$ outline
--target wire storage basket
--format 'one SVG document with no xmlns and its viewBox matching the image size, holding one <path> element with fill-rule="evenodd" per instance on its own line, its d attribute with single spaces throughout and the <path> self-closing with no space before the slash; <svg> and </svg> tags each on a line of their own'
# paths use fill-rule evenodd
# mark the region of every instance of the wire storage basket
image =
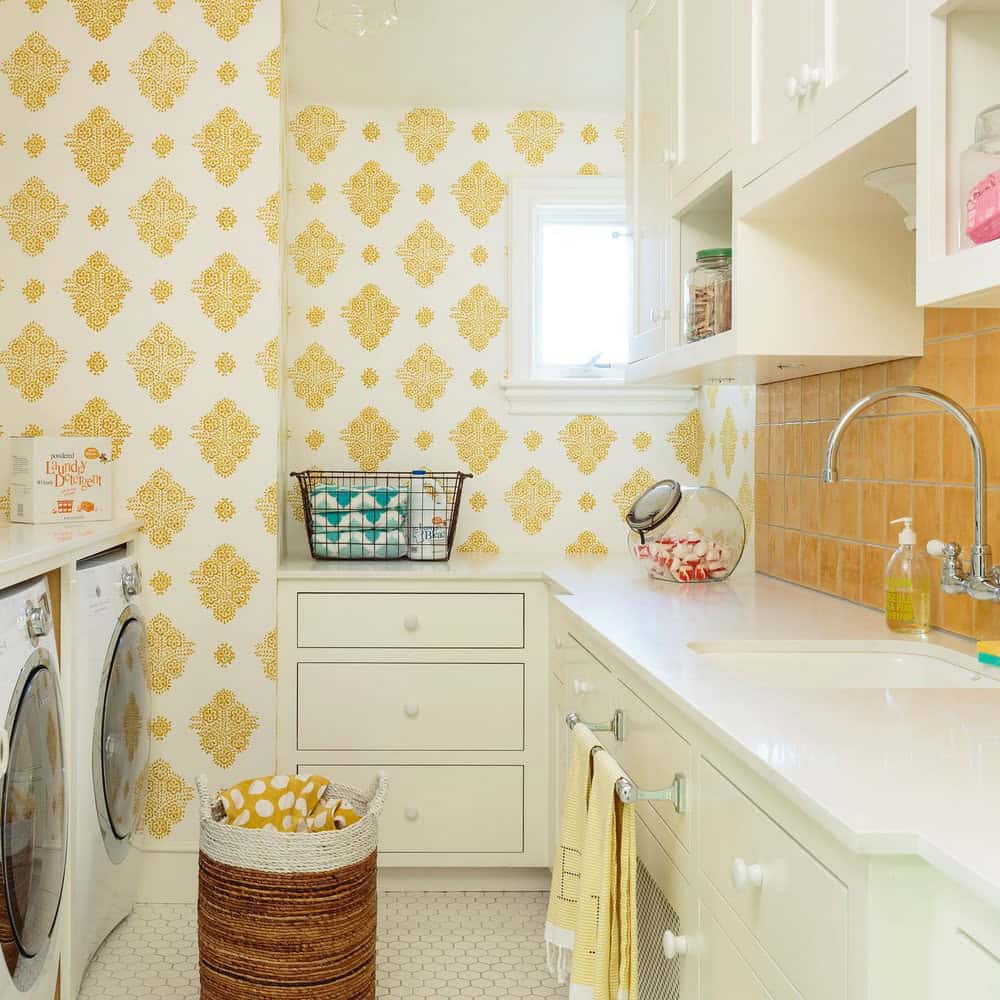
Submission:
<svg viewBox="0 0 1000 1000">
<path fill-rule="evenodd" d="M 443 562 L 450 557 L 456 528 L 464 480 L 472 476 L 462 472 L 374 472 L 309 470 L 290 474 L 298 483 L 301 494 L 306 531 L 312 557 L 321 560 L 376 560 L 407 559 Z"/>
</svg>

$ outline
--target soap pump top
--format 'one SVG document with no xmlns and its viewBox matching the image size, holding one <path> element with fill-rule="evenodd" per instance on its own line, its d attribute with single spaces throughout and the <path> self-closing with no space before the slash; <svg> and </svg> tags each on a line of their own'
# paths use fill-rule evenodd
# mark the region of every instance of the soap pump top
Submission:
<svg viewBox="0 0 1000 1000">
<path fill-rule="evenodd" d="M 900 546 L 907 545 L 912 546 L 916 544 L 916 534 L 912 527 L 913 516 L 906 516 L 891 520 L 890 524 L 895 524 L 903 523 L 904 527 L 900 532 L 898 538 Z"/>
</svg>

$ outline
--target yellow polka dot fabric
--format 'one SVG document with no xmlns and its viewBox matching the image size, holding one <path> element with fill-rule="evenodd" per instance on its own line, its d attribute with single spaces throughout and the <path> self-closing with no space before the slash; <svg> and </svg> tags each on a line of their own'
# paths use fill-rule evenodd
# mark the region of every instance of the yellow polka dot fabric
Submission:
<svg viewBox="0 0 1000 1000">
<path fill-rule="evenodd" d="M 225 810 L 225 823 L 250 829 L 272 829 L 282 832 L 326 832 L 345 828 L 360 820 L 360 816 L 349 801 L 340 799 L 324 800 L 323 796 L 330 784 L 327 778 L 316 775 L 273 775 L 246 780 L 220 793 L 219 800 Z"/>
</svg>

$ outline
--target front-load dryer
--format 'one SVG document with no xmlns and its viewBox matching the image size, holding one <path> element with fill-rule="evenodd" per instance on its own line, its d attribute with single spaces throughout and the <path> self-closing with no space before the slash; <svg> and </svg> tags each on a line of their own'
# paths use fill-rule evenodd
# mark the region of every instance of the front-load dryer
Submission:
<svg viewBox="0 0 1000 1000">
<path fill-rule="evenodd" d="M 0 999 L 52 1000 L 60 963 L 62 897 L 67 858 L 67 792 L 58 658 L 47 583 L 41 579 L 0 591 L 0 714 L 0 766 L 4 767 L 0 797 L 0 927 Z"/>
<path fill-rule="evenodd" d="M 74 653 L 67 684 L 70 743 L 73 754 L 73 788 L 70 811 L 70 894 L 69 958 L 66 979 L 70 1000 L 76 997 L 89 961 L 111 931 L 132 912 L 138 886 L 140 855 L 131 842 L 141 816 L 149 751 L 150 699 L 146 666 L 147 651 L 144 618 L 139 602 L 140 576 L 137 563 L 122 546 L 77 564 L 73 590 Z"/>
</svg>

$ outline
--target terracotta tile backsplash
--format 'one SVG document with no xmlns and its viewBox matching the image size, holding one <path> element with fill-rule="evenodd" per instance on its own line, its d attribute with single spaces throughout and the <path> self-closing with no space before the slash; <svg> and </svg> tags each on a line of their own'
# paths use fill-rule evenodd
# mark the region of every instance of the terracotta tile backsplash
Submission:
<svg viewBox="0 0 1000 1000">
<path fill-rule="evenodd" d="M 871 408 L 850 427 L 842 442 L 839 459 L 840 483 L 825 485 L 820 480 L 827 437 L 841 414 L 861 396 L 887 385 L 917 384 L 943 392 L 972 412 L 986 445 L 988 485 L 988 537 L 1000 562 L 1000 309 L 929 309 L 925 311 L 925 356 L 761 386 L 756 394 L 756 562 L 758 571 L 880 609 L 884 606 L 883 574 L 899 533 L 889 520 L 912 513 L 921 545 L 934 536 L 960 543 L 966 556 L 972 544 L 972 451 L 959 425 L 947 415 L 917 400 L 895 399 Z M 1000 637 L 1000 607 L 940 593 L 937 584 L 938 566 L 931 560 L 933 625 L 965 635 Z"/>
</svg>

